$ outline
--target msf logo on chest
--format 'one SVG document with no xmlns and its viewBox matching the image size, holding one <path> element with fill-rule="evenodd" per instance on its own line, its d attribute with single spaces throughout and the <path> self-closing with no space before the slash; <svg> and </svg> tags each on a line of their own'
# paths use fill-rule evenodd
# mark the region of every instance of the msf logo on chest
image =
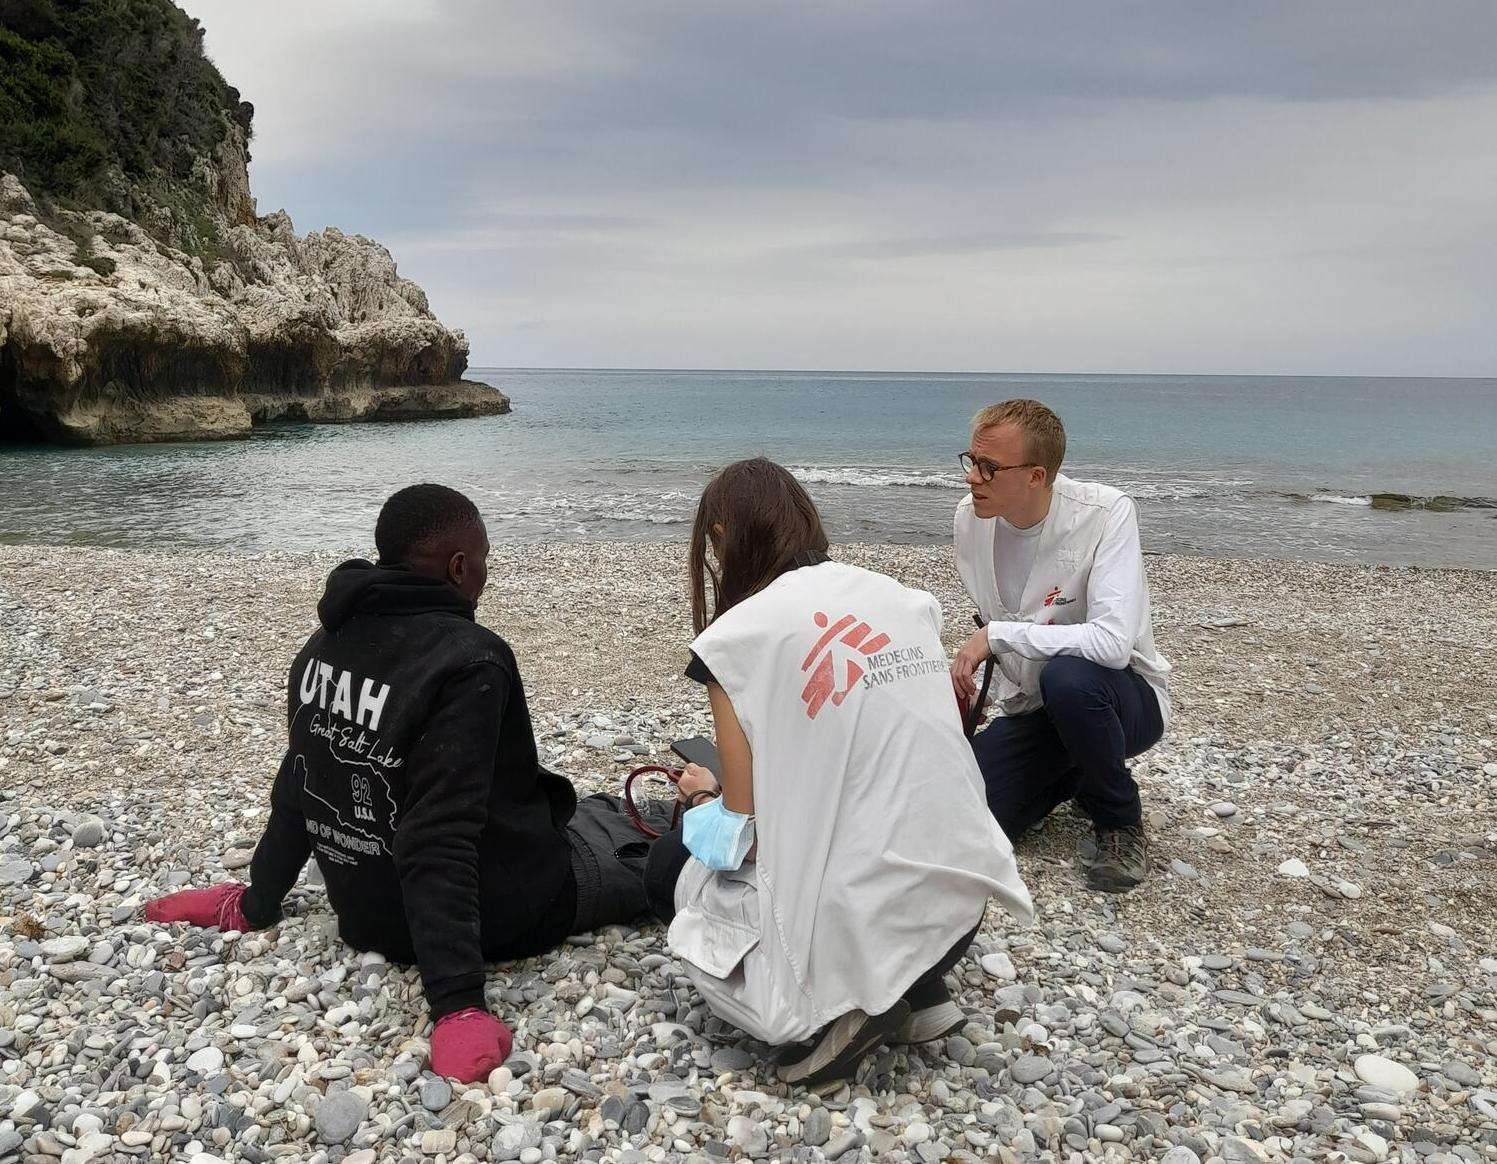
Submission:
<svg viewBox="0 0 1497 1164">
<path fill-rule="evenodd" d="M 377 684 L 371 679 L 361 679 L 350 672 L 336 668 L 313 657 L 308 661 L 299 685 L 300 700 L 303 705 L 314 703 L 331 714 L 367 727 L 371 731 L 377 731 L 390 688 L 388 684 Z M 354 685 L 358 682 L 357 704 L 355 708 Z"/>
</svg>

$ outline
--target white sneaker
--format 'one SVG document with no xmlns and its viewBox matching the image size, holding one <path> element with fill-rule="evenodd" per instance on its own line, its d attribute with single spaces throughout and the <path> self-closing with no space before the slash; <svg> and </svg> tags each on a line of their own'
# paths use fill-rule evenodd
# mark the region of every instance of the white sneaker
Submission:
<svg viewBox="0 0 1497 1164">
<path fill-rule="evenodd" d="M 959 1007 L 951 999 L 941 1003 L 912 1012 L 891 1038 L 893 1042 L 907 1044 L 930 1042 L 958 1033 L 968 1021 Z"/>
</svg>

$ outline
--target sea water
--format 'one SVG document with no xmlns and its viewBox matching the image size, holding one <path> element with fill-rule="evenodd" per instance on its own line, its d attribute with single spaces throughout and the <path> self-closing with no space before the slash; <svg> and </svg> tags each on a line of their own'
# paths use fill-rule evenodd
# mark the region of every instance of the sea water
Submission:
<svg viewBox="0 0 1497 1164">
<path fill-rule="evenodd" d="M 368 550 L 380 501 L 400 486 L 431 479 L 465 490 L 480 504 L 496 541 L 684 539 L 699 490 L 716 467 L 739 457 L 766 454 L 793 469 L 820 505 L 833 540 L 939 543 L 950 539 L 952 510 L 965 487 L 955 457 L 968 446 L 968 420 L 983 405 L 1019 395 L 1038 397 L 1059 412 L 1069 433 L 1065 473 L 1117 485 L 1137 498 L 1146 551 L 1497 569 L 1497 379 L 1456 379 L 473 369 L 469 375 L 505 390 L 515 406 L 511 415 L 462 421 L 266 427 L 246 441 L 79 449 L 0 445 L 0 541 L 155 547 Z"/>
</svg>

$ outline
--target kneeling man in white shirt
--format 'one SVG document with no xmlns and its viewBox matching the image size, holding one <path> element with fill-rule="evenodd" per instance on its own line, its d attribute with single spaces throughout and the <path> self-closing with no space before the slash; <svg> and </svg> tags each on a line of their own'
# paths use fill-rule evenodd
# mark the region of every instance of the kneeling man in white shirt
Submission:
<svg viewBox="0 0 1497 1164">
<path fill-rule="evenodd" d="M 1113 487 L 1072 480 L 1058 472 L 1065 452 L 1065 430 L 1056 414 L 1036 400 L 1014 399 L 984 409 L 974 418 L 969 449 L 960 457 L 971 492 L 957 506 L 954 528 L 957 568 L 984 624 L 966 643 L 951 666 L 957 695 L 970 705 L 978 694 L 976 674 L 991 656 L 996 662 L 988 703 L 996 718 L 972 739 L 991 811 L 1013 841 L 1064 801 L 1074 799 L 1095 825 L 1098 854 L 1087 875 L 1092 888 L 1123 893 L 1143 881 L 1149 869 L 1139 790 L 1125 762 L 1158 742 L 1171 716 L 1167 680 L 1171 667 L 1153 644 L 1149 596 L 1133 499 Z"/>
</svg>

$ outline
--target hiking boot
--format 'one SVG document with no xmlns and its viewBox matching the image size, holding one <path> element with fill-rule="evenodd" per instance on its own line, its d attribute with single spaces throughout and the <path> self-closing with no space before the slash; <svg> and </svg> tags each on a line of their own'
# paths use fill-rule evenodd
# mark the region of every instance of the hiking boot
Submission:
<svg viewBox="0 0 1497 1164">
<path fill-rule="evenodd" d="M 883 1014 L 872 1016 L 856 1009 L 845 1014 L 823 1029 L 809 1049 L 800 1058 L 778 1063 L 777 1070 L 781 1080 L 813 1088 L 832 1081 L 852 1077 L 866 1054 L 881 1043 L 904 1023 L 909 1014 L 909 1004 L 901 999 Z"/>
<path fill-rule="evenodd" d="M 1097 828 L 1095 833 L 1097 856 L 1088 870 L 1087 879 L 1090 888 L 1107 892 L 1120 893 L 1129 891 L 1145 880 L 1149 866 L 1147 841 L 1141 824 L 1119 828 Z"/>
<path fill-rule="evenodd" d="M 956 1004 L 949 999 L 937 1004 L 912 1011 L 891 1037 L 890 1042 L 905 1044 L 914 1044 L 934 1041 L 957 1033 L 967 1024 L 966 1016 Z"/>
</svg>

